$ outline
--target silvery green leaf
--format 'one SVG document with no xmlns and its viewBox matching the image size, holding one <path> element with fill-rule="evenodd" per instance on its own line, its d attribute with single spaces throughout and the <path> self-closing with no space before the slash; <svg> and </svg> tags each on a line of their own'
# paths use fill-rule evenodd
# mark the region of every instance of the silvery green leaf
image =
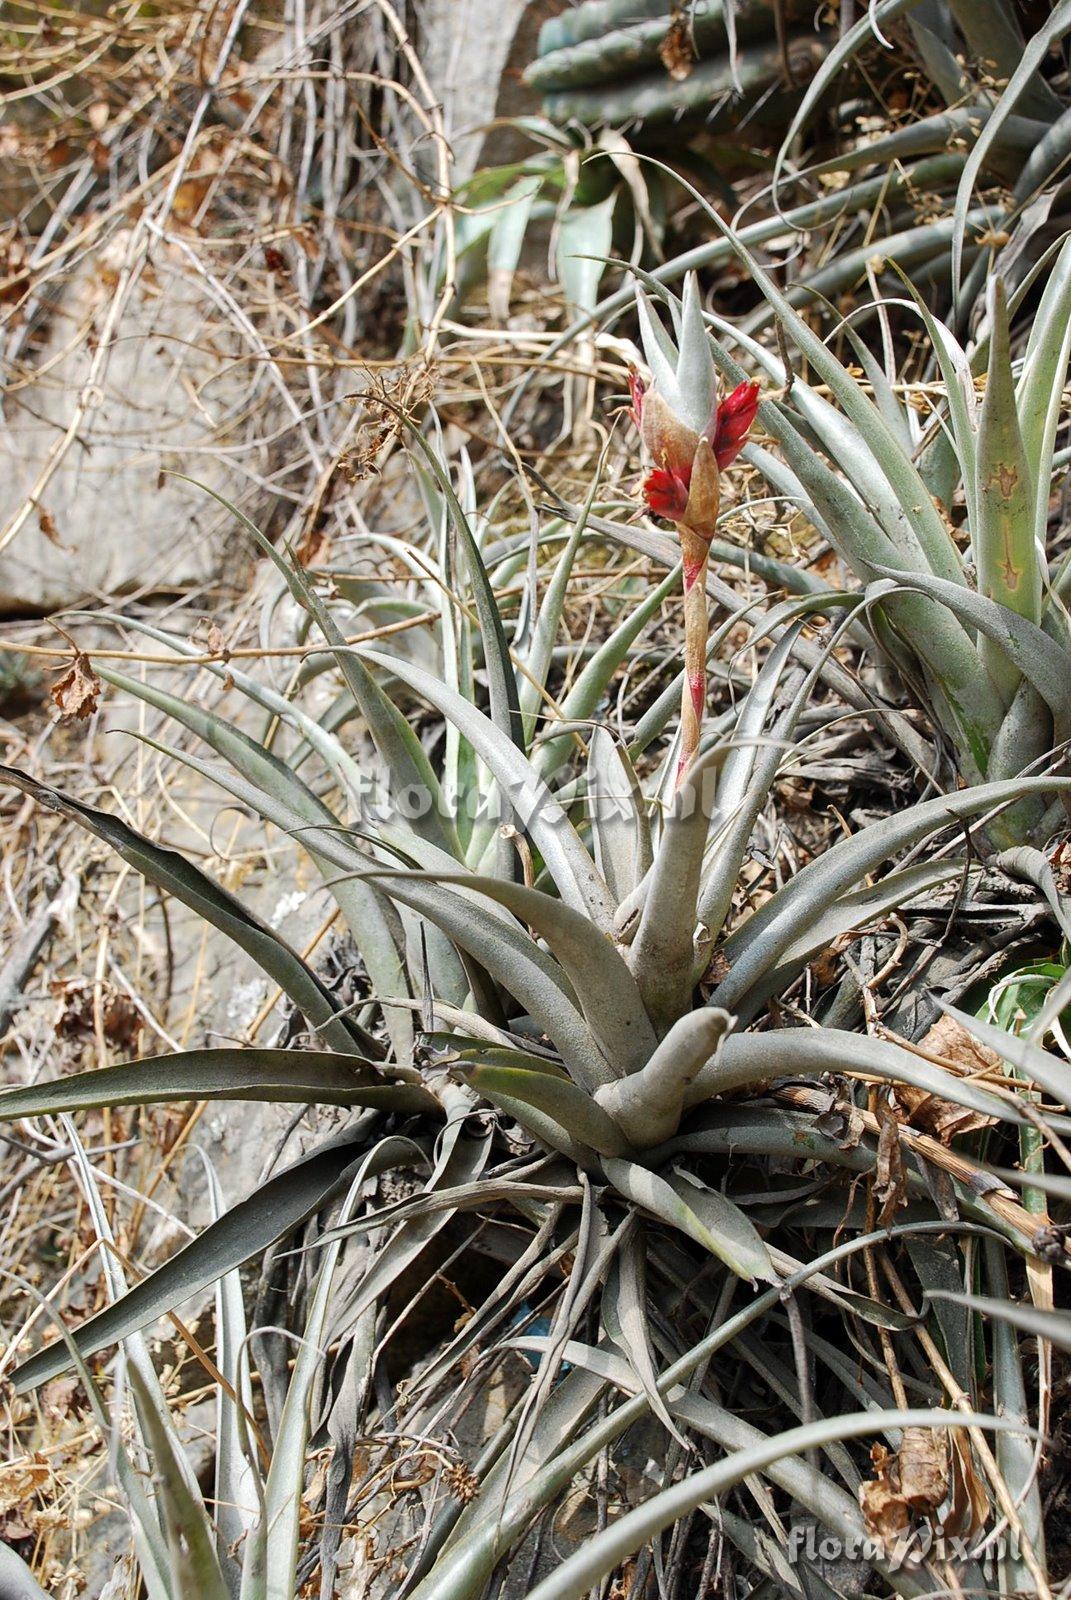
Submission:
<svg viewBox="0 0 1071 1600">
<path fill-rule="evenodd" d="M 182 699 L 102 666 L 101 677 L 162 711 L 193 732 L 226 759 L 248 781 L 290 807 L 303 820 L 329 829 L 338 827 L 340 822 L 286 763 L 228 722 L 191 701 Z M 371 885 L 355 880 L 329 886 L 365 963 L 375 994 L 385 997 L 409 998 L 408 977 L 389 914 L 391 908 Z M 383 1014 L 397 1060 L 404 1064 L 412 1059 L 413 1028 L 411 1011 L 384 1004 Z M 304 836 L 308 853 L 324 877 L 333 877 L 329 865 L 313 848 L 314 834 Z M 433 839 L 449 836 L 433 826 L 429 831 Z M 410 770 L 407 781 L 416 781 Z"/>
<path fill-rule="evenodd" d="M 652 375 L 653 384 L 672 409 L 679 410 L 682 403 L 677 383 L 676 371 L 678 351 L 654 311 L 642 288 L 636 287 L 636 303 L 644 355 Z"/>
<path fill-rule="evenodd" d="M 114 1065 L 0 1091 L 0 1121 L 112 1106 L 177 1103 L 193 1100 L 252 1100 L 256 1102 L 380 1107 L 401 1112 L 434 1111 L 438 1102 L 417 1082 L 392 1082 L 393 1072 L 349 1054 L 250 1047 L 193 1050 Z"/>
<path fill-rule="evenodd" d="M 723 744 L 695 760 L 685 775 L 665 823 L 650 873 L 638 928 L 630 950 L 629 961 L 647 1011 L 657 1030 L 663 1033 L 689 1008 L 692 989 L 693 945 L 703 859 L 714 805 L 714 777 L 729 751 Z"/>
<path fill-rule="evenodd" d="M 768 1281 L 774 1276 L 765 1248 L 753 1226 L 739 1209 L 724 1197 L 677 1175 L 663 1176 L 626 1159 L 604 1159 L 602 1164 L 607 1176 L 620 1193 L 660 1221 L 683 1232 L 745 1279 Z"/>
<path fill-rule="evenodd" d="M 646 1013 L 637 983 L 617 948 L 586 917 L 541 891 L 474 875 L 464 880 L 468 887 L 510 909 L 522 922 L 527 922 L 546 943 L 557 958 L 614 1075 L 622 1077 L 644 1065 L 657 1045 L 657 1038 Z M 450 877 L 439 877 L 438 882 L 454 882 Z"/>
<path fill-rule="evenodd" d="M 828 1027 L 775 1028 L 763 1033 L 737 1032 L 726 1039 L 718 1055 L 700 1071 L 686 1094 L 690 1103 L 779 1077 L 821 1076 L 827 1073 L 861 1074 L 894 1084 L 900 1082 L 998 1121 L 1020 1124 L 1027 1120 L 1016 1110 L 1012 1098 L 1001 1098 L 893 1043 Z"/>
<path fill-rule="evenodd" d="M 459 728 L 494 774 L 507 805 L 516 812 L 539 849 L 564 901 L 578 909 L 587 911 L 601 928 L 610 931 L 614 911 L 609 893 L 568 817 L 525 757 L 494 723 L 439 680 L 399 659 L 366 648 L 365 658 L 384 670 L 393 672 Z"/>
<path fill-rule="evenodd" d="M 682 311 L 680 343 L 676 373 L 677 383 L 682 403 L 681 418 L 697 433 L 702 433 L 708 428 L 715 411 L 717 382 L 713 357 L 705 326 L 697 276 L 691 272 L 685 279 Z"/>
<path fill-rule="evenodd" d="M 801 1456 L 834 1441 L 871 1437 L 886 1430 L 913 1427 L 945 1430 L 949 1425 L 1001 1429 L 1009 1426 L 1001 1419 L 970 1411 L 953 1414 L 938 1409 L 920 1410 L 872 1410 L 803 1424 L 733 1452 L 714 1465 L 692 1473 L 654 1495 L 588 1539 L 529 1593 L 528 1600 L 579 1600 L 630 1556 L 705 1502 L 714 1501 L 751 1474 L 764 1472 L 780 1461 Z M 461 1592 L 444 1589 L 434 1600 L 461 1600 Z M 431 1594 L 420 1592 L 420 1600 L 432 1600 Z"/>
<path fill-rule="evenodd" d="M 711 1002 L 739 1015 L 748 1012 L 751 987 L 809 927 L 817 916 L 870 873 L 885 865 L 900 851 L 948 826 L 959 825 L 984 812 L 1032 794 L 1058 793 L 1071 787 L 1071 779 L 1051 778 L 1023 778 L 978 786 L 917 804 L 906 812 L 873 823 L 814 859 L 732 934 L 723 949 L 731 971 L 711 997 Z"/>
<path fill-rule="evenodd" d="M 652 858 L 649 825 L 639 781 L 628 755 L 604 725 L 593 729 L 589 742 L 587 793 L 596 862 L 615 901 L 619 904 L 634 890 L 648 869 Z"/>
<path fill-rule="evenodd" d="M 117 817 L 91 807 L 12 768 L 0 766 L 0 778 L 104 841 L 147 880 L 175 897 L 244 950 L 284 991 L 332 1049 L 378 1056 L 383 1048 L 352 1019 L 339 1016 L 334 997 L 312 970 L 276 933 L 259 920 L 238 900 L 179 853 L 150 841 Z"/>
<path fill-rule="evenodd" d="M 593 1153 L 618 1157 L 629 1151 L 628 1141 L 612 1119 L 587 1093 L 564 1077 L 507 1066 L 474 1065 L 463 1069 L 465 1082 L 512 1117 L 537 1139 L 574 1158 L 583 1157 L 582 1166 L 594 1166 Z"/>
<path fill-rule="evenodd" d="M 588 205 L 571 205 L 558 223 L 557 270 L 569 304 L 574 311 L 590 315 L 598 302 L 598 289 L 612 250 L 613 216 L 619 193 L 615 189 L 603 201 Z"/>
<path fill-rule="evenodd" d="M 345 1184 L 359 1159 L 366 1134 L 358 1123 L 347 1137 L 323 1145 L 264 1183 L 253 1195 L 239 1203 L 109 1306 L 80 1324 L 75 1337 L 83 1354 L 91 1355 L 143 1328 L 231 1270 L 256 1257 L 320 1207 Z M 67 1370 L 71 1363 L 64 1347 L 52 1345 L 23 1362 L 10 1376 L 19 1392 L 32 1389 Z M 400 1140 L 393 1145 L 393 1164 L 420 1156 L 415 1146 Z"/>
</svg>

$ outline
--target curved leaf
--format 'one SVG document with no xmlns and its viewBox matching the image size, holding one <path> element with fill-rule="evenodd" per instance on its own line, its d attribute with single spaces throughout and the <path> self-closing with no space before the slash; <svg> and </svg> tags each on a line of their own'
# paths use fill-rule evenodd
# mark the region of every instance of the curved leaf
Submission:
<svg viewBox="0 0 1071 1600">
<path fill-rule="evenodd" d="M 674 799 L 672 811 L 667 818 L 648 879 L 639 924 L 630 952 L 630 964 L 648 1015 L 663 1034 L 689 1007 L 692 990 L 693 946 L 703 859 L 715 804 L 715 777 L 728 755 L 728 746 L 719 745 L 691 764 Z"/>
<path fill-rule="evenodd" d="M 884 866 L 897 853 L 949 825 L 962 824 L 981 813 L 1032 794 L 1062 793 L 1071 788 L 1071 778 L 1022 778 L 979 786 L 918 804 L 905 813 L 875 822 L 810 862 L 728 939 L 721 949 L 731 965 L 728 975 L 711 996 L 711 1003 L 742 1015 L 748 1012 L 751 987 L 813 923 L 814 919 L 866 876 Z"/>
<path fill-rule="evenodd" d="M 1007 1323 L 1022 1332 L 1036 1339 L 1045 1341 L 1062 1350 L 1071 1351 L 1071 1316 L 1064 1310 L 1044 1310 L 1031 1305 L 977 1295 L 959 1294 L 952 1291 L 930 1290 L 928 1298 L 932 1300 L 943 1300 Z"/>
<path fill-rule="evenodd" d="M 81 1324 L 74 1335 L 79 1349 L 87 1357 L 145 1327 L 228 1272 L 257 1257 L 321 1207 L 347 1183 L 360 1162 L 366 1136 L 357 1130 L 338 1141 L 323 1145 L 266 1182 L 253 1195 L 239 1203 L 121 1297 Z M 30 1390 L 67 1370 L 73 1364 L 64 1346 L 49 1346 L 21 1364 L 10 1376 L 18 1392 Z M 394 1138 L 380 1145 L 377 1172 L 424 1157 L 410 1140 Z"/>
<path fill-rule="evenodd" d="M 1005 657 L 1035 688 L 1052 711 L 1061 739 L 1071 732 L 1071 678 L 1068 654 L 1038 626 L 1007 606 L 974 591 L 926 574 L 893 573 L 889 570 L 888 576 L 870 587 L 867 598 L 882 599 L 886 582 L 897 587 L 912 588 L 938 600 L 1000 648 Z"/>
<path fill-rule="evenodd" d="M 648 869 L 652 858 L 649 826 L 639 781 L 627 751 L 620 746 L 605 726 L 597 726 L 590 736 L 586 797 L 590 817 L 596 862 L 615 901 L 619 904 L 634 891 Z"/>
<path fill-rule="evenodd" d="M 536 844 L 564 900 L 578 910 L 587 911 L 604 931 L 610 932 L 613 910 L 609 893 L 568 817 L 525 757 L 494 723 L 442 682 L 410 663 L 366 648 L 364 657 L 384 670 L 393 673 L 459 728 L 494 774 L 505 801 L 516 813 Z"/>
<path fill-rule="evenodd" d="M 303 821 L 337 829 L 339 820 L 288 765 L 235 726 L 196 705 L 101 665 L 98 669 L 100 677 L 158 709 L 194 733 L 232 765 L 246 780 L 289 806 Z M 381 997 L 409 997 L 408 976 L 388 919 L 389 905 L 372 885 L 357 880 L 329 883 L 329 887 L 364 961 L 374 994 Z M 383 1005 L 383 1014 L 398 1062 L 411 1062 L 413 1050 L 413 1016 L 406 1008 Z M 331 876 L 329 864 L 304 840 L 308 852 L 325 879 Z"/>
<path fill-rule="evenodd" d="M 306 963 L 279 937 L 237 899 L 175 851 L 153 843 L 113 815 L 95 809 L 12 768 L 0 765 L 0 781 L 10 784 L 102 840 L 153 885 L 167 891 L 243 949 L 289 997 L 331 1047 L 376 1057 L 382 1055 L 382 1046 L 352 1019 L 339 1015 L 334 997 Z"/>
<path fill-rule="evenodd" d="M 967 1427 L 1001 1429 L 1010 1426 L 1001 1419 L 973 1412 L 952 1412 L 940 1410 L 875 1410 L 807 1423 L 733 1452 L 715 1465 L 687 1475 L 670 1487 L 659 1492 L 588 1539 L 529 1593 L 528 1600 L 579 1600 L 631 1555 L 707 1501 L 714 1501 L 749 1476 L 767 1471 L 775 1463 L 840 1440 L 872 1437 L 888 1429 L 923 1428 L 942 1430 Z"/>
<path fill-rule="evenodd" d="M 627 1139 L 615 1122 L 587 1093 L 568 1080 L 552 1074 L 499 1065 L 467 1065 L 460 1070 L 466 1083 L 493 1103 L 504 1107 L 524 1126 L 528 1125 L 527 1108 L 539 1113 L 567 1134 L 568 1146 L 558 1143 L 557 1148 L 575 1148 L 577 1142 L 603 1155 L 614 1157 L 625 1154 L 629 1148 Z M 532 1123 L 528 1129 L 542 1139 L 543 1133 L 536 1130 L 547 1125 L 541 1121 Z"/>
<path fill-rule="evenodd" d="M 619 1077 L 635 1071 L 646 1062 L 658 1043 L 633 975 L 615 946 L 584 915 L 541 891 L 476 875 L 459 878 L 439 874 L 437 883 L 461 883 L 506 907 L 544 939 L 562 967 L 612 1071 Z M 407 872 L 409 881 L 418 875 Z"/>
<path fill-rule="evenodd" d="M 733 1272 L 749 1281 L 773 1281 L 775 1277 L 767 1252 L 756 1230 L 742 1211 L 724 1196 L 697 1184 L 679 1174 L 665 1177 L 627 1160 L 604 1158 L 602 1165 L 607 1177 L 621 1194 L 662 1222 L 686 1234 L 727 1265 Z"/>
<path fill-rule="evenodd" d="M 392 1068 L 382 1070 L 354 1055 L 251 1047 L 197 1050 L 113 1065 L 51 1081 L 0 1091 L 0 1121 L 110 1106 L 172 1103 L 187 1100 L 250 1100 L 277 1103 L 377 1106 L 403 1113 L 436 1111 L 436 1098 L 416 1082 L 392 1082 Z"/>
<path fill-rule="evenodd" d="M 1015 1110 L 1012 1098 L 1000 1098 L 890 1042 L 835 1029 L 809 1027 L 732 1035 L 726 1040 L 717 1058 L 699 1073 L 687 1095 L 691 1103 L 768 1079 L 839 1072 L 907 1084 L 935 1097 L 968 1107 L 986 1117 L 1018 1124 L 1028 1120 Z"/>
</svg>

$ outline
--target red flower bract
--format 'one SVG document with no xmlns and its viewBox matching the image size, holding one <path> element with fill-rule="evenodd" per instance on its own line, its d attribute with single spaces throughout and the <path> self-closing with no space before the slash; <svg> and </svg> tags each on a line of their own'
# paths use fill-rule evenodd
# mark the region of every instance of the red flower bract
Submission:
<svg viewBox="0 0 1071 1600">
<path fill-rule="evenodd" d="M 737 456 L 755 419 L 759 402 L 759 384 L 752 382 L 744 382 L 718 404 L 712 429 L 709 435 L 719 469 L 724 470 Z"/>
<path fill-rule="evenodd" d="M 653 468 L 644 481 L 643 488 L 646 504 L 652 514 L 678 522 L 684 515 L 688 502 L 691 473 L 691 466 L 681 469 Z"/>
</svg>

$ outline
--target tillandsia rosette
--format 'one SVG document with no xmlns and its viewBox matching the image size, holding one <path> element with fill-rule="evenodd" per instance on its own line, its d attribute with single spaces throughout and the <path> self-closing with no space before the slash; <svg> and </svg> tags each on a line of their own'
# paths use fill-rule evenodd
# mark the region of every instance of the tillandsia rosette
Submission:
<svg viewBox="0 0 1071 1600">
<path fill-rule="evenodd" d="M 685 685 L 682 699 L 681 744 L 677 776 L 678 786 L 697 749 L 705 708 L 708 617 L 705 589 L 707 562 L 720 508 L 720 474 L 739 454 L 760 404 L 758 383 L 744 382 L 719 402 L 713 356 L 703 321 L 697 278 L 688 274 L 677 329 L 679 349 L 656 316 L 641 288 L 636 291 L 643 349 L 652 379 L 648 385 L 634 371 L 630 373 L 631 412 L 652 465 L 642 485 L 648 511 L 676 524 L 681 547 L 685 604 Z"/>
</svg>

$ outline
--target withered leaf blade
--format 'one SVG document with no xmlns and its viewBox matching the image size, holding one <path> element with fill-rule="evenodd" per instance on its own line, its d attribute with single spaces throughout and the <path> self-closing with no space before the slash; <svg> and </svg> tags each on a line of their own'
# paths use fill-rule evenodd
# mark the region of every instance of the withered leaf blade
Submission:
<svg viewBox="0 0 1071 1600">
<path fill-rule="evenodd" d="M 64 720 L 85 720 L 96 711 L 102 685 L 93 670 L 88 657 L 80 651 L 76 651 L 72 665 L 50 688 L 49 695 L 57 709 L 58 716 Z"/>
<path fill-rule="evenodd" d="M 942 1530 L 949 1537 L 973 1539 L 986 1523 L 990 1510 L 989 1494 L 974 1464 L 969 1440 L 962 1430 L 956 1429 L 951 1432 L 951 1503 Z"/>
<path fill-rule="evenodd" d="M 899 1451 L 892 1455 L 881 1443 L 875 1443 L 870 1451 L 875 1475 L 860 1486 L 859 1499 L 868 1531 L 883 1539 L 903 1532 L 915 1516 L 935 1520 L 949 1489 L 947 1434 L 931 1428 L 909 1427 L 904 1430 Z"/>
<path fill-rule="evenodd" d="M 666 34 L 659 47 L 659 57 L 669 77 L 678 82 L 683 81 L 689 77 L 694 69 L 695 57 L 688 20 L 683 13 L 678 13 L 672 20 Z"/>
<path fill-rule="evenodd" d="M 39 507 L 38 514 L 38 524 L 41 532 L 50 542 L 58 547 L 63 548 L 54 516 L 44 507 Z"/>
<path fill-rule="evenodd" d="M 900 1493 L 912 1511 L 930 1517 L 934 1516 L 948 1493 L 948 1451 L 945 1435 L 932 1428 L 912 1427 L 905 1429 L 898 1454 Z"/>
<path fill-rule="evenodd" d="M 897 1210 L 907 1203 L 906 1181 L 899 1135 L 899 1123 L 894 1115 L 884 1106 L 877 1111 L 880 1125 L 874 1183 L 874 1194 L 881 1207 L 877 1220 L 880 1227 L 886 1227 L 891 1223 Z"/>
<path fill-rule="evenodd" d="M 952 1103 L 918 1088 L 900 1084 L 895 1089 L 894 1107 L 901 1120 L 920 1130 L 930 1134 L 947 1147 L 956 1136 L 992 1125 L 992 1120 L 981 1113 Z M 980 1074 L 1002 1073 L 1002 1064 L 995 1052 L 972 1036 L 953 1015 L 944 1014 L 918 1042 L 917 1048 L 959 1076 L 974 1080 Z"/>
<path fill-rule="evenodd" d="M 859 1490 L 859 1502 L 868 1531 L 882 1540 L 886 1540 L 906 1529 L 910 1520 L 908 1508 L 900 1492 L 896 1475 L 897 1460 L 881 1443 L 875 1443 L 870 1451 L 875 1476 L 861 1484 Z"/>
</svg>

